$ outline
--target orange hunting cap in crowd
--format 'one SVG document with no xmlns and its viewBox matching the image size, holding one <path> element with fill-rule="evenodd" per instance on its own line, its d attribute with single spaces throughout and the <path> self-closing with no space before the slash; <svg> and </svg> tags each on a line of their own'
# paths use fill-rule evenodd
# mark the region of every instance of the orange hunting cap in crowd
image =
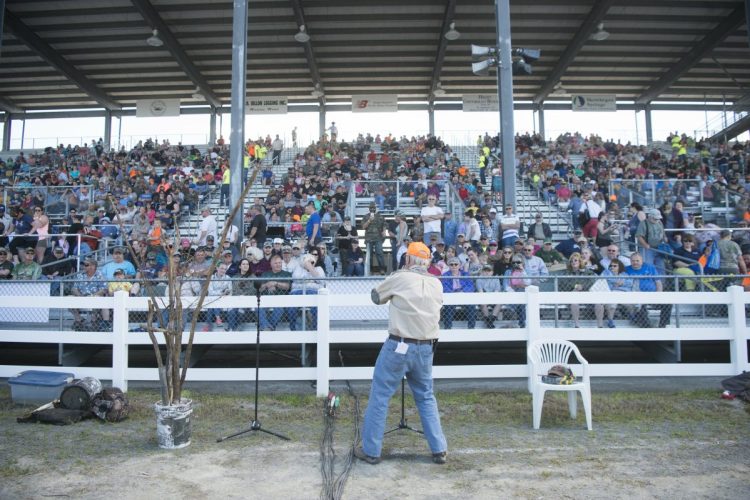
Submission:
<svg viewBox="0 0 750 500">
<path fill-rule="evenodd" d="M 421 242 L 412 242 L 408 247 L 407 254 L 420 258 L 425 259 L 429 259 L 431 256 L 431 252 L 425 244 Z"/>
</svg>

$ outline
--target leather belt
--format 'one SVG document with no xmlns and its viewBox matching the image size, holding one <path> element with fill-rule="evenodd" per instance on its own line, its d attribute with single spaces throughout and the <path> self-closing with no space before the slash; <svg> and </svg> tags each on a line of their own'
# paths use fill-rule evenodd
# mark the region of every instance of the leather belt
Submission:
<svg viewBox="0 0 750 500">
<path fill-rule="evenodd" d="M 431 345 L 437 342 L 437 339 L 423 340 L 401 337 L 389 333 L 389 339 L 399 342 L 403 341 L 403 342 L 408 344 L 425 345 Z"/>
</svg>

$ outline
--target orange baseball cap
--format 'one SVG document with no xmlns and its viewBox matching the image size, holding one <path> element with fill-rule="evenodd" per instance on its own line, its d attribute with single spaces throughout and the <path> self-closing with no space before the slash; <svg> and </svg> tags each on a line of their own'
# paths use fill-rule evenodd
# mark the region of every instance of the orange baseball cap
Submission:
<svg viewBox="0 0 750 500">
<path fill-rule="evenodd" d="M 407 254 L 420 258 L 424 259 L 428 259 L 431 257 L 431 253 L 428 247 L 424 243 L 420 242 L 412 242 L 408 247 Z"/>
</svg>

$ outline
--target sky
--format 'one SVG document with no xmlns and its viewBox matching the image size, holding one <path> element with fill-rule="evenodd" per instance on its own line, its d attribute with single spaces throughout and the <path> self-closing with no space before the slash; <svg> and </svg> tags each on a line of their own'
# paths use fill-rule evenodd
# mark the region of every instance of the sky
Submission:
<svg viewBox="0 0 750 500">
<path fill-rule="evenodd" d="M 629 111 L 603 112 L 547 111 L 545 115 L 546 138 L 553 138 L 564 132 L 596 133 L 605 139 L 642 144 L 646 142 L 644 113 Z M 209 118 L 207 114 L 175 117 L 147 118 L 126 117 L 112 120 L 112 141 L 114 145 L 122 144 L 129 148 L 140 140 L 148 138 L 169 139 L 171 143 L 206 144 L 208 139 Z M 68 118 L 13 121 L 11 133 L 11 149 L 38 149 L 59 144 L 83 144 L 104 135 L 104 118 Z M 400 136 L 423 135 L 429 130 L 427 111 L 399 111 L 395 113 L 370 113 L 328 112 L 326 116 L 326 127 L 335 121 L 341 138 L 352 139 L 360 132 L 365 133 Z M 291 130 L 297 127 L 299 145 L 308 145 L 318 134 L 318 112 L 293 112 L 281 115 L 246 115 L 246 137 L 272 136 L 279 135 L 287 145 L 291 144 Z M 451 111 L 435 111 L 435 132 L 449 144 L 458 145 L 475 144 L 477 135 L 486 133 L 495 134 L 499 128 L 499 113 Z M 681 111 L 652 111 L 653 139 L 664 140 L 669 133 L 676 131 L 700 138 L 721 129 L 724 117 L 721 112 Z M 514 111 L 514 128 L 517 133 L 538 131 L 537 118 L 532 111 Z M 230 115 L 217 120 L 217 126 L 228 143 L 230 134 Z M 749 134 L 745 133 L 741 138 L 746 141 Z M 732 120 L 731 112 L 726 118 Z"/>
</svg>

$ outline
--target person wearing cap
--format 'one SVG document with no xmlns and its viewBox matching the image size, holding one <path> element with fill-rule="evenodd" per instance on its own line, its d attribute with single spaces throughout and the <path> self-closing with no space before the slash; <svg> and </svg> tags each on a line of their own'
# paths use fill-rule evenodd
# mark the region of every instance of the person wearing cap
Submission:
<svg viewBox="0 0 750 500">
<path fill-rule="evenodd" d="M 469 277 L 469 273 L 462 269 L 461 259 L 453 257 L 448 260 L 448 271 L 442 275 L 442 285 L 444 293 L 471 293 L 475 291 L 474 281 Z M 456 305 L 445 305 L 443 308 L 443 325 L 445 329 L 452 329 L 453 320 L 456 316 Z M 469 329 L 474 329 L 476 320 L 476 306 L 472 305 L 462 305 L 463 318 L 467 320 Z"/>
<path fill-rule="evenodd" d="M 427 205 L 422 207 L 420 213 L 424 228 L 424 241 L 427 245 L 433 234 L 440 238 L 442 237 L 441 226 L 444 215 L 442 208 L 436 205 L 437 201 L 437 194 L 427 194 Z"/>
<path fill-rule="evenodd" d="M 82 297 L 102 296 L 106 296 L 108 288 L 106 280 L 102 273 L 98 270 L 96 260 L 92 258 L 87 258 L 83 264 L 83 271 L 75 274 L 75 281 L 70 291 L 70 295 Z M 112 327 L 110 322 L 109 324 L 110 310 L 106 308 L 98 312 L 102 319 L 102 323 L 98 323 L 96 319 L 92 319 L 92 326 L 96 329 L 105 330 Z M 71 309 L 74 319 L 73 330 L 81 330 L 83 327 L 83 321 L 79 309 Z"/>
<path fill-rule="evenodd" d="M 214 253 L 216 249 L 215 240 L 213 236 L 209 234 L 206 238 L 206 243 L 204 246 L 206 250 L 208 256 L 212 256 Z"/>
<path fill-rule="evenodd" d="M 6 207 L 4 204 L 0 204 L 0 222 L 2 225 L 2 229 L 0 232 L 0 237 L 7 239 L 8 235 L 12 232 L 13 226 L 13 219 L 6 211 Z"/>
<path fill-rule="evenodd" d="M 291 295 L 317 295 L 319 289 L 323 287 L 325 283 L 320 280 L 325 277 L 325 273 L 324 269 L 316 264 L 318 258 L 316 249 L 313 249 L 310 253 L 303 255 L 300 260 L 301 264 L 292 273 L 292 284 Z M 301 311 L 300 307 L 293 307 L 287 309 L 290 330 L 295 331 L 298 329 L 297 321 Z M 307 323 L 306 328 L 314 331 L 317 327 L 317 308 L 312 306 L 309 310 L 311 314 L 311 322 Z"/>
<path fill-rule="evenodd" d="M 339 252 L 339 256 L 341 260 L 342 270 L 345 274 L 349 268 L 349 261 L 352 250 L 352 244 L 354 240 L 358 240 L 358 233 L 356 229 L 352 224 L 351 217 L 347 215 L 343 219 L 343 224 L 338 229 L 335 237 Z"/>
<path fill-rule="evenodd" d="M 389 336 L 382 347 L 375 365 L 368 406 L 365 411 L 361 445 L 356 447 L 354 453 L 356 457 L 371 464 L 376 464 L 381 461 L 382 443 L 389 401 L 405 375 L 413 394 L 433 461 L 439 465 L 447 462 L 447 442 L 442 430 L 437 403 L 433 390 L 432 373 L 432 362 L 439 331 L 439 320 L 443 297 L 442 285 L 437 278 L 427 273 L 431 258 L 429 249 L 420 241 L 409 244 L 406 256 L 406 267 L 392 274 L 371 291 L 372 302 L 382 305 L 389 302 Z"/>
<path fill-rule="evenodd" d="M 552 240 L 548 238 L 544 240 L 543 247 L 536 251 L 535 255 L 541 259 L 547 265 L 556 265 L 565 263 L 565 259 L 561 253 L 555 249 L 552 245 Z"/>
<path fill-rule="evenodd" d="M 126 280 L 127 279 L 133 278 L 136 274 L 135 266 L 130 262 L 124 259 L 124 247 L 114 247 L 112 254 L 112 260 L 100 268 L 100 271 L 108 281 L 114 279 L 114 271 L 120 269 L 124 271 Z"/>
<path fill-rule="evenodd" d="M 384 230 L 386 225 L 385 220 L 381 213 L 377 211 L 377 207 L 374 202 L 369 204 L 369 214 L 364 217 L 363 228 L 366 231 L 364 236 L 367 247 L 367 253 L 370 257 L 370 265 L 371 269 L 377 258 L 377 262 L 381 274 L 385 274 L 386 268 L 385 259 L 383 251 Z"/>
<path fill-rule="evenodd" d="M 661 212 L 657 209 L 653 208 L 646 211 L 646 219 L 640 222 L 636 231 L 635 237 L 645 264 L 652 264 L 660 276 L 666 273 L 665 266 L 664 255 L 657 250 L 661 243 L 666 242 L 666 237 L 662 220 Z"/>
<path fill-rule="evenodd" d="M 736 242 L 732 240 L 732 231 L 724 229 L 720 233 L 720 238 L 716 243 L 720 255 L 719 274 L 730 275 L 747 275 L 747 270 L 740 246 Z M 734 284 L 732 279 L 726 279 L 720 288 L 724 289 L 728 286 Z"/>
<path fill-rule="evenodd" d="M 239 270 L 239 263 L 234 262 L 234 256 L 231 250 L 227 249 L 221 253 L 221 258 L 220 262 L 227 266 L 226 271 L 226 275 L 230 277 L 234 277 L 238 274 Z"/>
<path fill-rule="evenodd" d="M 12 278 L 12 275 L 14 266 L 9 256 L 9 250 L 4 247 L 0 247 L 0 280 L 8 280 Z"/>
<path fill-rule="evenodd" d="M 484 264 L 479 272 L 481 277 L 476 280 L 476 288 L 478 293 L 498 293 L 503 291 L 501 282 L 499 278 L 493 275 L 493 266 L 489 264 Z M 491 329 L 495 328 L 495 321 L 499 319 L 502 311 L 502 306 L 499 302 L 492 305 L 492 311 L 489 310 L 490 304 L 484 303 L 480 304 L 480 309 L 485 322 L 485 327 Z"/>
<path fill-rule="evenodd" d="M 527 237 L 535 239 L 541 241 L 552 238 L 552 233 L 551 226 L 547 223 L 543 221 L 543 217 L 541 213 L 537 212 L 535 215 L 535 219 L 533 223 L 530 224 L 527 233 Z"/>
<path fill-rule="evenodd" d="M 348 267 L 345 268 L 344 275 L 349 276 L 364 276 L 364 254 L 357 239 L 352 240 L 352 246 L 348 258 Z"/>
<path fill-rule="evenodd" d="M 335 207 L 334 203 L 327 203 L 329 204 L 324 204 L 325 210 L 321 218 L 321 226 L 322 234 L 327 237 L 334 235 L 343 221 L 343 219 L 339 213 L 335 211 Z"/>
<path fill-rule="evenodd" d="M 42 274 L 48 279 L 54 280 L 72 273 L 74 269 L 74 259 L 68 259 L 63 248 L 59 246 L 54 246 L 51 253 L 45 256 L 42 265 Z M 53 286 L 59 292 L 59 288 Z M 51 293 L 53 296 L 59 294 Z"/>
<path fill-rule="evenodd" d="M 194 241 L 197 245 L 202 246 L 206 245 L 207 238 L 209 235 L 216 239 L 217 235 L 217 222 L 214 215 L 211 214 L 211 209 L 205 205 L 201 211 L 202 218 L 198 230 L 198 234 Z"/>
<path fill-rule="evenodd" d="M 402 246 L 404 238 L 409 232 L 409 227 L 405 220 L 403 212 L 398 209 L 394 214 L 394 220 L 388 224 L 388 233 L 390 240 L 391 247 L 392 269 L 397 269 L 399 263 L 397 254 L 397 250 Z"/>
<path fill-rule="evenodd" d="M 513 205 L 507 204 L 504 209 L 504 213 L 500 218 L 500 227 L 499 231 L 501 234 L 501 247 L 512 246 L 519 237 L 520 223 L 519 217 L 513 214 Z"/>
<path fill-rule="evenodd" d="M 39 279 L 42 273 L 41 266 L 34 260 L 35 256 L 35 250 L 32 246 L 23 250 L 19 251 L 20 262 L 14 266 L 12 275 L 14 280 L 35 280 Z"/>
<path fill-rule="evenodd" d="M 107 294 L 110 296 L 114 296 L 115 292 L 120 291 L 124 291 L 130 294 L 133 289 L 134 285 L 126 278 L 124 270 L 119 268 L 114 271 L 112 280 L 108 282 Z"/>
<path fill-rule="evenodd" d="M 282 247 L 284 243 L 284 239 L 280 238 L 277 237 L 273 239 L 273 243 L 272 250 L 273 255 L 277 255 L 281 256 L 282 251 Z"/>
<path fill-rule="evenodd" d="M 524 269 L 524 259 L 522 255 L 517 254 L 512 257 L 510 268 L 506 269 L 503 280 L 503 287 L 506 292 L 524 292 L 527 287 L 532 284 L 531 280 L 525 277 L 527 272 Z M 509 306 L 516 314 L 519 328 L 525 328 L 526 322 L 526 308 L 525 304 L 518 304 Z"/>
<path fill-rule="evenodd" d="M 598 217 L 600 212 L 602 211 L 602 207 L 593 199 L 591 193 L 582 193 L 581 197 L 582 203 L 578 210 L 577 216 L 579 217 L 581 223 L 583 223 L 582 227 L 583 235 L 589 238 L 595 238 L 597 234 Z M 588 214 L 588 219 L 584 224 L 585 214 Z"/>
</svg>

